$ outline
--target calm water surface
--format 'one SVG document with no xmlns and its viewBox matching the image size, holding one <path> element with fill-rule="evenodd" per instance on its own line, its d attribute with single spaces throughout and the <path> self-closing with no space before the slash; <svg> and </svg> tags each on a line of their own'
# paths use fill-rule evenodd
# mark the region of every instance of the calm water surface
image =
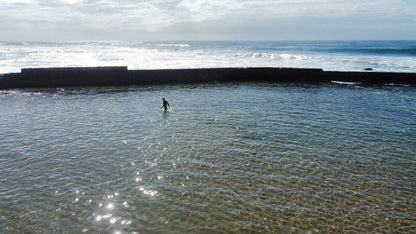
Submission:
<svg viewBox="0 0 416 234">
<path fill-rule="evenodd" d="M 0 232 L 62 232 L 66 233 L 93 232 L 114 233 L 253 232 L 416 232 L 416 88 L 403 86 L 363 87 L 356 85 L 335 84 L 319 85 L 263 84 L 206 84 L 202 85 L 152 86 L 146 87 L 0 91 Z M 162 97 L 167 98 L 173 108 L 170 112 L 161 112 Z"/>
</svg>

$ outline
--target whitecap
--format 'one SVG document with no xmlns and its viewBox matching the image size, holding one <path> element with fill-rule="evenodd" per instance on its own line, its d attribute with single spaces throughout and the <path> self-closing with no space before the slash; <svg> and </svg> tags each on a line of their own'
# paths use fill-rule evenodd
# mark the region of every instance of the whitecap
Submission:
<svg viewBox="0 0 416 234">
<path fill-rule="evenodd" d="M 279 56 L 284 59 L 287 60 L 301 60 L 306 58 L 307 57 L 303 55 L 289 54 L 280 54 Z"/>
<path fill-rule="evenodd" d="M 344 85 L 357 85 L 361 83 L 359 82 L 353 82 L 339 81 L 331 81 L 331 83 L 339 84 Z"/>
<path fill-rule="evenodd" d="M 156 46 L 163 47 L 190 47 L 190 45 L 186 43 L 177 43 L 179 44 L 171 43 L 164 43 L 160 44 L 156 44 Z"/>
</svg>

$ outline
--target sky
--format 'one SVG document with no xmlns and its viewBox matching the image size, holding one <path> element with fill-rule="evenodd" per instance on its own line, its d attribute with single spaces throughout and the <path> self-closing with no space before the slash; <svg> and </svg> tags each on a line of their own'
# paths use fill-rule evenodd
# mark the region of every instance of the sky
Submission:
<svg viewBox="0 0 416 234">
<path fill-rule="evenodd" d="M 92 40 L 249 40 L 408 40 L 416 39 L 416 0 L 0 0 L 0 41 L 49 41 Z"/>
</svg>

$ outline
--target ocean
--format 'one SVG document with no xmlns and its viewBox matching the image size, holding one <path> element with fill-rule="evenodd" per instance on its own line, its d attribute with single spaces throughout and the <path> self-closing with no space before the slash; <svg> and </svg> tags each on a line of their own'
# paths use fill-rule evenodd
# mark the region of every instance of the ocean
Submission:
<svg viewBox="0 0 416 234">
<path fill-rule="evenodd" d="M 416 41 L 191 41 L 145 42 L 95 41 L 88 41 L 84 42 L 0 42 L 0 73 L 20 72 L 20 68 L 83 66 L 126 66 L 130 69 L 194 68 L 239 67 L 282 67 L 321 68 L 325 70 L 354 71 L 361 71 L 366 68 L 372 68 L 376 71 L 401 72 L 416 72 Z"/>
<path fill-rule="evenodd" d="M 413 233 L 416 229 L 416 87 L 404 85 L 364 85 L 357 83 L 336 82 L 324 84 L 283 83 L 218 83 L 154 85 L 119 87 L 69 87 L 54 89 L 24 89 L 0 90 L 0 233 L 172 233 L 310 233 L 314 232 L 349 233 L 385 232 L 390 233 Z M 329 70 L 361 70 L 367 66 L 377 70 L 415 72 L 415 41 L 397 42 L 348 41 L 344 42 L 137 42 L 76 42 L 64 43 L 2 42 L 0 53 L 1 72 L 18 72 L 21 67 L 38 67 L 128 65 L 130 69 L 250 66 L 320 67 Z M 161 110 L 162 98 L 166 98 L 172 108 L 166 112 Z"/>
</svg>

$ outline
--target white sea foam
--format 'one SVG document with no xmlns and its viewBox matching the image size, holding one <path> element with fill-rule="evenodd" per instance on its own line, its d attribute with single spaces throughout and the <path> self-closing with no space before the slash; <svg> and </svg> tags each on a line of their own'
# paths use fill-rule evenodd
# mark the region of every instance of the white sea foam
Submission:
<svg viewBox="0 0 416 234">
<path fill-rule="evenodd" d="M 361 83 L 359 82 L 351 82 L 337 81 L 331 81 L 332 83 L 346 85 L 357 85 Z"/>
<path fill-rule="evenodd" d="M 190 45 L 186 43 L 177 43 L 179 44 L 173 43 L 164 43 L 160 44 L 156 44 L 156 46 L 163 47 L 189 47 Z"/>
<path fill-rule="evenodd" d="M 324 47 L 317 46 L 313 43 L 279 42 L 145 42 L 78 42 L 58 43 L 36 42 L 0 42 L 0 73 L 19 72 L 21 68 L 34 67 L 97 66 L 127 66 L 131 69 L 194 68 L 219 67 L 296 67 L 321 68 L 325 70 L 358 71 L 370 67 L 377 71 L 416 72 L 416 57 L 407 54 L 401 55 L 381 54 L 361 53 L 351 53 L 343 47 L 342 42 L 332 45 L 335 49 L 331 51 Z M 354 48 L 349 51 L 355 51 L 358 49 Z M 319 44 L 324 42 L 315 42 Z"/>
</svg>

